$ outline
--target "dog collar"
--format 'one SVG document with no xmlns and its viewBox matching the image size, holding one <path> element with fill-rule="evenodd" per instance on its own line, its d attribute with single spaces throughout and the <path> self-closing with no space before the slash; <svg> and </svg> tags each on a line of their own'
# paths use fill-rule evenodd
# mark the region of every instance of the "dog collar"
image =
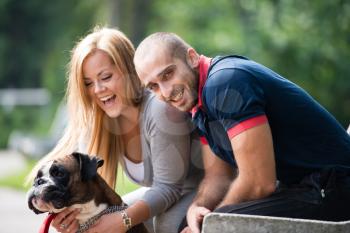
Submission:
<svg viewBox="0 0 350 233">
<path fill-rule="evenodd" d="M 49 228 L 52 221 L 56 216 L 57 215 L 53 213 L 49 213 L 47 217 L 46 217 L 39 230 L 39 233 L 47 233 L 49 232 Z"/>
<path fill-rule="evenodd" d="M 120 212 L 126 209 L 127 207 L 128 206 L 124 204 L 120 206 L 111 206 L 102 211 L 98 214 L 91 218 L 89 220 L 84 223 L 79 225 L 79 229 L 78 229 L 77 233 L 82 233 L 86 231 L 102 216 L 106 214 L 108 214 L 116 212 Z"/>
<path fill-rule="evenodd" d="M 79 228 L 77 232 L 75 233 L 82 233 L 89 229 L 100 217 L 106 214 L 114 213 L 115 212 L 121 212 L 121 211 L 126 209 L 127 207 L 127 205 L 123 204 L 124 205 L 116 206 L 111 206 L 102 211 L 98 214 L 94 216 L 84 223 L 79 225 Z M 39 233 L 49 233 L 49 228 L 52 221 L 56 216 L 58 214 L 53 213 L 49 213 L 42 224 L 39 230 Z"/>
</svg>

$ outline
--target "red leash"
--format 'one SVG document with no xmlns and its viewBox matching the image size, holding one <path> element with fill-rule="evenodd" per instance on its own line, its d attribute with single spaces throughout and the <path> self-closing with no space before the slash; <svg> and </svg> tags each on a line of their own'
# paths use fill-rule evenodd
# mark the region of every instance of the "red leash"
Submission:
<svg viewBox="0 0 350 233">
<path fill-rule="evenodd" d="M 53 213 L 49 213 L 47 217 L 46 217 L 39 230 L 39 233 L 47 233 L 49 232 L 49 228 L 52 221 L 56 216 L 57 215 Z"/>
</svg>

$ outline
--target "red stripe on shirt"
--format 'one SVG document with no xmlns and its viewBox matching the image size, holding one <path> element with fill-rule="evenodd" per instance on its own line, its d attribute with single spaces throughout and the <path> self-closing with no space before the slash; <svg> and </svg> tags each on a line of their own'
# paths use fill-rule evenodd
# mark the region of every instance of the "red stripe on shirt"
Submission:
<svg viewBox="0 0 350 233">
<path fill-rule="evenodd" d="M 210 66 L 211 58 L 205 57 L 204 55 L 200 55 L 199 64 L 199 74 L 198 93 L 198 103 L 191 109 L 192 117 L 194 116 L 198 109 L 202 107 L 202 91 L 207 78 L 208 72 Z"/>
<path fill-rule="evenodd" d="M 265 123 L 268 122 L 266 115 L 262 115 L 260 116 L 254 117 L 239 123 L 240 124 L 236 125 L 227 131 L 227 133 L 230 139 L 236 136 L 244 131 L 254 127 Z"/>
<path fill-rule="evenodd" d="M 201 136 L 200 139 L 201 143 L 204 145 L 208 145 L 209 144 L 205 137 Z"/>
</svg>

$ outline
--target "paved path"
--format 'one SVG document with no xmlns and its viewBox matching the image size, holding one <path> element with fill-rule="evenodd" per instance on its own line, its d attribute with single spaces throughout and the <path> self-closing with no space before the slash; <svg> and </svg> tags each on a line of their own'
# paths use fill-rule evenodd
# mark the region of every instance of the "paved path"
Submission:
<svg viewBox="0 0 350 233">
<path fill-rule="evenodd" d="M 23 192 L 15 190 L 8 188 L 0 187 L 0 233 L 37 233 L 43 221 L 47 214 L 37 215 L 33 212 L 27 207 L 26 194 Z M 14 152 L 8 151 L 0 151 L 0 177 L 4 177 L 8 175 L 13 174 L 19 171 L 24 168 L 25 164 L 24 159 L 18 154 Z M 57 233 L 52 227 L 49 233 Z"/>
<path fill-rule="evenodd" d="M 0 188 L 0 214 L 1 218 L 0 229 L 0 233 L 37 233 L 45 216 L 46 215 L 37 215 L 28 209 L 26 201 L 25 193 L 10 189 L 6 188 Z M 53 230 L 49 232 L 54 232 Z"/>
</svg>

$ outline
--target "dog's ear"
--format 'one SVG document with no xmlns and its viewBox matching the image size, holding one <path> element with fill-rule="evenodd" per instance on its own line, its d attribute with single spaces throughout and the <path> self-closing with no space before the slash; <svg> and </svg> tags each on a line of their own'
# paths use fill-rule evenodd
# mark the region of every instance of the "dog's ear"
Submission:
<svg viewBox="0 0 350 233">
<path fill-rule="evenodd" d="M 91 157 L 85 154 L 74 152 L 72 155 L 76 158 L 79 164 L 80 168 L 80 170 L 81 178 L 83 182 L 93 179 L 97 174 L 97 169 L 103 165 L 104 161 L 101 159 L 95 156 Z"/>
<path fill-rule="evenodd" d="M 96 157 L 95 157 L 97 160 L 97 168 L 102 167 L 104 163 L 104 160 L 100 158 Z"/>
</svg>

